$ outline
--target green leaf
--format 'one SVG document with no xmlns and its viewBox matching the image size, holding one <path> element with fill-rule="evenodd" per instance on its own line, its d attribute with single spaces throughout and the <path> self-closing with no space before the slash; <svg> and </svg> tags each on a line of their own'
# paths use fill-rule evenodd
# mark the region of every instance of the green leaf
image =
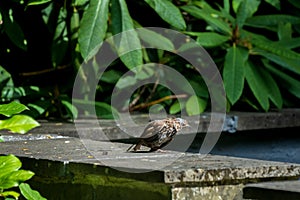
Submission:
<svg viewBox="0 0 300 200">
<path fill-rule="evenodd" d="M 36 5 L 44 4 L 53 1 L 51 0 L 29 0 L 27 4 L 27 6 Z"/>
<path fill-rule="evenodd" d="M 66 100 L 61 100 L 62 106 L 63 104 L 69 116 L 73 119 L 77 118 L 78 116 L 78 111 L 76 107 L 74 106 L 73 105 L 70 101 Z"/>
<path fill-rule="evenodd" d="M 111 0 L 112 28 L 113 34 L 123 33 L 119 37 L 117 36 L 114 41 L 119 55 L 121 60 L 125 64 L 128 69 L 132 69 L 136 67 L 141 66 L 143 63 L 142 53 L 142 49 L 139 38 L 137 33 L 134 29 L 133 21 L 129 13 L 125 0 Z"/>
<path fill-rule="evenodd" d="M 264 68 L 260 66 L 256 67 L 251 63 L 247 63 L 245 69 L 245 76 L 251 90 L 258 101 L 262 108 L 266 111 L 269 109 L 269 99 L 271 99 L 273 103 L 278 107 L 276 108 L 281 108 L 283 103 L 280 91 L 275 81 L 270 74 Z"/>
<path fill-rule="evenodd" d="M 300 4 L 299 0 L 288 0 L 289 2 L 290 3 L 294 6 L 298 8 L 300 8 Z"/>
<path fill-rule="evenodd" d="M 1 193 L 0 191 L 0 196 L 5 198 L 5 200 L 6 200 L 10 199 L 6 197 L 11 196 L 15 199 L 11 199 L 13 200 L 18 199 L 20 195 L 18 192 L 12 191 L 6 191 Z"/>
<path fill-rule="evenodd" d="M 88 60 L 96 54 L 102 42 L 106 35 L 108 19 L 108 14 L 109 0 L 91 0 L 88 9 L 84 13 L 80 24 L 80 28 L 78 34 L 78 42 L 80 47 L 80 51 L 84 60 Z"/>
<path fill-rule="evenodd" d="M 300 37 L 296 37 L 298 38 L 283 39 L 279 41 L 274 42 L 275 45 L 280 46 L 283 48 L 290 49 L 291 49 L 295 48 L 300 47 Z"/>
<path fill-rule="evenodd" d="M 223 75 L 225 90 L 228 98 L 231 104 L 234 104 L 240 97 L 242 93 L 244 85 L 244 71 L 245 63 L 248 58 L 248 53 L 249 52 L 244 49 L 234 46 L 229 48 L 227 53 L 225 57 L 224 69 L 223 70 Z"/>
<path fill-rule="evenodd" d="M 201 33 L 196 33 L 192 35 L 197 36 L 197 42 L 204 47 L 213 47 L 218 46 L 222 44 L 230 39 L 230 37 L 218 34 L 219 33 L 209 32 L 205 32 Z M 189 34 L 188 32 L 187 34 Z"/>
<path fill-rule="evenodd" d="M 13 11 L 12 9 L 9 9 L 8 13 L 3 14 L 3 21 L 4 31 L 9 38 L 16 46 L 25 51 L 27 50 L 27 47 L 25 37 L 22 29 L 18 23 L 14 20 Z"/>
<path fill-rule="evenodd" d="M 26 106 L 15 101 L 14 101 L 8 104 L 4 104 L 0 105 L 0 114 L 5 115 L 3 116 L 9 117 L 15 114 L 21 113 L 22 111 L 27 110 L 29 109 Z"/>
<path fill-rule="evenodd" d="M 0 179 L 1 181 L 2 177 L 7 176 L 7 174 L 12 173 L 10 172 L 16 171 L 20 169 L 22 165 L 21 161 L 15 156 L 13 155 L 9 155 L 5 156 L 0 156 L 0 171 L 1 171 L 0 175 Z M 1 189 L 1 185 L 0 183 L 0 187 Z"/>
<path fill-rule="evenodd" d="M 173 44 L 169 39 L 165 37 L 160 34 L 156 33 L 156 32 L 149 29 L 143 28 L 139 29 L 137 29 L 137 33 L 138 33 L 140 38 L 144 41 L 150 45 L 154 48 L 161 49 L 169 51 L 174 51 L 175 49 L 174 45 Z"/>
<path fill-rule="evenodd" d="M 65 57 L 66 56 L 69 45 L 69 37 L 67 28 L 67 11 L 63 6 L 61 9 L 60 7 L 59 13 L 57 18 L 56 27 L 51 47 L 51 54 L 52 62 L 54 67 L 60 65 Z"/>
<path fill-rule="evenodd" d="M 27 200 L 46 200 L 46 198 L 42 197 L 39 192 L 32 189 L 31 188 L 29 185 L 30 184 L 25 183 L 21 183 L 19 187 L 22 194 Z"/>
<path fill-rule="evenodd" d="M 0 120 L 0 129 L 7 129 L 14 133 L 18 133 L 23 134 L 34 128 L 38 126 L 40 126 L 40 124 L 32 118 L 28 116 L 24 115 L 14 115 L 13 117 L 5 120 Z"/>
<path fill-rule="evenodd" d="M 299 64 L 300 60 L 298 59 L 289 58 L 282 56 L 281 56 L 274 54 L 268 52 L 263 50 L 254 48 L 253 51 L 254 52 L 270 60 L 279 65 L 280 65 L 285 68 L 296 73 L 300 74 L 300 68 Z M 280 50 L 281 51 L 284 49 Z M 284 53 L 286 53 L 285 51 Z"/>
<path fill-rule="evenodd" d="M 284 24 L 288 23 L 295 24 L 300 24 L 300 18 L 295 16 L 285 15 L 282 14 L 278 15 L 262 15 L 256 16 L 249 18 L 246 20 L 246 24 L 249 26 L 259 27 L 264 28 L 268 27 L 272 27 L 276 28 L 273 30 L 277 31 L 277 27 L 279 23 L 283 23 Z"/>
<path fill-rule="evenodd" d="M 186 111 L 189 116 L 198 115 L 205 111 L 207 105 L 207 101 L 200 98 L 195 95 L 194 95 L 190 97 L 186 103 Z"/>
<path fill-rule="evenodd" d="M 21 168 L 21 164 L 22 165 L 20 161 L 16 156 L 12 155 L 7 155 L 9 156 L 0 156 L 0 191 L 4 189 L 8 189 L 9 188 L 18 186 L 20 182 L 26 181 L 27 180 L 31 178 L 34 174 L 33 172 L 25 170 L 18 170 Z"/>
<path fill-rule="evenodd" d="M 112 83 L 113 84 L 117 82 L 120 78 L 122 75 L 120 71 L 114 70 L 109 70 L 107 71 L 106 71 L 103 73 L 101 77 L 101 81 L 108 83 Z"/>
<path fill-rule="evenodd" d="M 207 10 L 201 9 L 195 6 L 187 5 L 189 6 L 185 6 L 181 7 L 182 9 L 190 14 L 196 18 L 205 20 L 208 23 L 213 26 L 216 30 L 224 33 L 228 35 L 231 35 L 232 33 L 231 29 L 228 23 L 225 22 L 220 16 L 213 13 L 212 14 L 210 10 Z"/>
<path fill-rule="evenodd" d="M 179 9 L 170 1 L 168 0 L 145 0 L 145 2 L 149 4 L 157 13 L 163 20 L 167 22 L 171 25 L 180 30 L 182 30 L 186 29 L 186 25 L 184 20 Z"/>
<path fill-rule="evenodd" d="M 0 80 L 0 90 L 1 90 L 5 87 L 13 87 L 14 85 L 13 80 L 9 72 L 7 72 L 0 64 L 0 75 L 1 73 Z M 3 96 L 4 95 L 0 95 L 2 98 Z"/>
<path fill-rule="evenodd" d="M 176 114 L 180 112 L 182 108 L 181 109 L 180 102 L 179 101 L 175 101 L 171 106 L 169 110 L 169 112 L 171 115 Z"/>
<path fill-rule="evenodd" d="M 222 32 L 228 35 L 231 35 L 231 29 L 229 26 L 220 16 L 209 13 L 203 9 L 201 9 L 195 6 L 183 6 L 182 9 L 190 14 L 195 17 L 199 19 L 203 19 L 204 20 L 211 25 L 218 31 Z"/>
<path fill-rule="evenodd" d="M 287 40 L 292 38 L 292 27 L 290 23 L 282 24 L 284 23 L 279 23 L 278 30 L 278 36 L 279 40 Z"/>
<path fill-rule="evenodd" d="M 280 85 L 285 88 L 292 94 L 297 97 L 300 98 L 300 81 L 296 79 L 277 69 L 266 61 L 263 61 L 264 64 L 267 69 L 273 74 L 277 77 L 278 77 L 280 81 Z"/>
<path fill-rule="evenodd" d="M 96 109 L 96 114 L 99 118 L 106 119 L 112 119 L 116 116 L 118 116 L 118 112 L 115 108 L 108 104 L 104 102 L 96 102 L 84 100 L 78 99 L 74 99 L 73 97 L 72 102 L 77 108 L 80 108 L 85 111 L 93 114 Z"/>
<path fill-rule="evenodd" d="M 241 2 L 240 3 L 237 11 L 237 15 L 236 18 L 238 27 L 240 30 L 243 26 L 247 18 L 253 15 L 257 10 L 260 3 L 260 1 L 258 0 L 245 0 Z"/>
<path fill-rule="evenodd" d="M 280 5 L 280 0 L 265 0 L 266 2 L 273 6 L 278 10 L 280 10 L 281 6 Z"/>
</svg>

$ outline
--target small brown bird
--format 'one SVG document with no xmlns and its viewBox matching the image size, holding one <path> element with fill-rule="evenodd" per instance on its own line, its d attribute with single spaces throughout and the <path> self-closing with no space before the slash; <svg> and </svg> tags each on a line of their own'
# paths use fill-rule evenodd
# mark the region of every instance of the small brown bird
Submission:
<svg viewBox="0 0 300 200">
<path fill-rule="evenodd" d="M 143 135 L 142 133 L 141 138 L 139 141 L 136 145 L 134 144 L 128 148 L 127 152 L 131 150 L 134 145 L 133 151 L 135 152 L 140 149 L 142 145 L 150 148 L 150 152 L 155 151 L 162 148 L 171 142 L 175 136 L 177 132 L 181 130 L 184 126 L 185 127 L 189 126 L 187 121 L 181 118 L 165 118 L 167 119 L 159 120 L 155 120 L 149 123 L 144 130 Z"/>
</svg>

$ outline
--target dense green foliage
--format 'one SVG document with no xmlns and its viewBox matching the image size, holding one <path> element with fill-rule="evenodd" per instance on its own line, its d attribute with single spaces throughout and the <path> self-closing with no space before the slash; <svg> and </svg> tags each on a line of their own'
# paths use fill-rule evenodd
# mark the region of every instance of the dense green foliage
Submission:
<svg viewBox="0 0 300 200">
<path fill-rule="evenodd" d="M 271 108 L 294 107 L 300 97 L 299 65 L 300 61 L 299 47 L 300 19 L 299 15 L 300 5 L 296 0 L 281 1 L 277 0 L 225 0 L 221 1 L 187 0 L 146 0 L 142 1 L 126 0 L 9 0 L 0 2 L 0 75 L 1 102 L 5 102 L 18 99 L 30 108 L 32 116 L 51 116 L 63 118 L 73 118 L 80 114 L 87 114 L 86 105 L 92 104 L 93 99 L 88 94 L 91 89 L 86 83 L 79 92 L 82 96 L 71 103 L 71 94 L 75 75 L 79 73 L 82 83 L 97 80 L 96 74 L 101 70 L 99 60 L 94 59 L 95 51 L 107 37 L 138 27 L 156 26 L 174 29 L 192 37 L 208 51 L 217 65 L 223 77 L 228 103 L 228 109 L 251 109 L 267 111 Z M 96 89 L 96 110 L 99 117 L 110 118 L 113 110 L 123 111 L 125 107 L 110 108 L 111 93 L 117 82 L 126 71 L 142 64 L 154 62 L 170 66 L 185 76 L 196 91 L 197 96 L 181 95 L 185 103 L 184 111 L 191 115 L 198 114 L 210 108 L 209 94 L 202 78 L 194 72 L 194 68 L 184 61 L 168 51 L 149 49 L 138 49 L 122 56 L 105 71 Z M 172 114 L 180 113 L 181 107 L 171 91 L 159 84 L 158 79 L 156 84 L 145 85 L 133 92 L 129 109 L 131 112 L 146 110 L 155 103 L 160 103 Z M 172 43 L 166 38 L 147 32 L 142 35 L 134 34 L 124 40 L 129 45 L 140 45 L 141 40 L 151 43 L 159 42 L 172 48 Z M 121 88 L 133 83 L 137 71 L 132 71 L 133 75 L 124 80 Z M 82 62 L 92 60 L 93 68 L 79 68 Z M 138 79 L 147 79 L 155 74 L 153 70 Z M 195 111 L 195 104 L 200 106 Z"/>
<path fill-rule="evenodd" d="M 30 179 L 34 174 L 33 172 L 26 170 L 20 169 L 22 165 L 21 161 L 16 157 L 12 155 L 8 155 L 6 156 L 0 156 L 0 199 L 9 200 L 15 199 L 19 199 L 21 193 L 24 198 L 30 200 L 45 200 L 45 198 L 41 196 L 38 192 L 32 189 L 29 185 L 30 184 L 24 183 L 24 182 Z M 19 187 L 20 193 L 16 190 L 10 190 L 15 187 Z"/>
</svg>

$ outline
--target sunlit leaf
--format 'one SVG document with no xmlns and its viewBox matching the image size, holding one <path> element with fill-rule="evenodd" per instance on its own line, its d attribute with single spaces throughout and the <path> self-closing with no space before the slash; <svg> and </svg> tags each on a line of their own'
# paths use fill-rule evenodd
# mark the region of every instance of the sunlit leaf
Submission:
<svg viewBox="0 0 300 200">
<path fill-rule="evenodd" d="M 227 53 L 225 57 L 225 60 L 223 72 L 224 86 L 225 86 L 226 94 L 231 104 L 234 104 L 240 97 L 242 93 L 244 86 L 244 71 L 245 63 L 248 58 L 248 52 L 244 49 L 237 47 L 234 45 L 233 47 L 229 48 Z"/>
<path fill-rule="evenodd" d="M 14 116 L 8 119 L 2 120 L 0 120 L 0 129 L 7 129 L 14 133 L 18 133 L 23 134 L 36 127 L 40 125 L 39 123 L 32 118 L 28 116 L 24 115 L 14 115 Z"/>
<path fill-rule="evenodd" d="M 5 191 L 1 193 L 0 191 L 0 196 L 5 198 L 5 200 L 11 200 L 9 199 L 13 200 L 18 199 L 20 195 L 18 192 L 12 191 Z M 13 197 L 13 199 L 9 198 L 7 197 Z"/>
<path fill-rule="evenodd" d="M 195 95 L 192 96 L 187 100 L 186 105 L 186 111 L 189 116 L 198 115 L 202 113 L 205 109 L 207 105 L 207 101 L 200 98 Z"/>
<path fill-rule="evenodd" d="M 19 159 L 13 155 L 9 155 L 7 156 L 1 156 L 0 159 L 0 189 L 7 189 L 9 188 L 18 186 L 20 182 L 26 181 L 27 180 L 31 178 L 34 174 L 33 172 L 25 170 L 20 170 L 22 164 L 21 163 Z"/>
<path fill-rule="evenodd" d="M 28 185 L 30 184 L 25 183 L 21 183 L 19 187 L 22 194 L 27 200 L 46 200 L 46 198 L 42 197 L 38 191 L 31 189 L 32 188 Z"/>
<path fill-rule="evenodd" d="M 145 0 L 145 2 L 149 4 L 157 13 L 161 18 L 176 28 L 180 30 L 182 30 L 186 29 L 186 25 L 184 20 L 179 9 L 170 1 L 168 0 Z"/>
<path fill-rule="evenodd" d="M 27 6 L 36 5 L 44 4 L 53 1 L 51 0 L 29 0 L 27 4 Z"/>
<path fill-rule="evenodd" d="M 98 49 L 103 41 L 106 35 L 108 19 L 108 14 L 109 0 L 91 0 L 88 9 L 85 11 L 80 24 L 80 28 L 78 34 L 78 41 L 80 48 L 81 53 L 84 59 L 87 60 L 89 59 L 97 53 Z"/>
<path fill-rule="evenodd" d="M 12 116 L 12 115 L 20 113 L 25 110 L 29 110 L 28 109 L 26 106 L 15 101 L 12 102 L 8 104 L 1 104 L 0 107 L 0 114 L 8 117 Z"/>
<path fill-rule="evenodd" d="M 180 112 L 183 108 L 182 109 L 179 101 L 177 101 L 173 103 L 170 108 L 169 111 L 170 114 L 176 114 Z"/>
</svg>

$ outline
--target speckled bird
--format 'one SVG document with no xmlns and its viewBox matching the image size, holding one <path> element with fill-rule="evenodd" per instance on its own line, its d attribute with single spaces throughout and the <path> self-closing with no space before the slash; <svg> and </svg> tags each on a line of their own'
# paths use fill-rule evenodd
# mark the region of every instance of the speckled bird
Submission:
<svg viewBox="0 0 300 200">
<path fill-rule="evenodd" d="M 131 150 L 134 145 L 133 151 L 135 152 L 137 151 L 142 147 L 140 146 L 145 146 L 150 148 L 150 152 L 155 151 L 164 147 L 172 141 L 178 131 L 179 131 L 183 128 L 189 126 L 187 121 L 181 118 L 165 118 L 167 119 L 160 120 L 156 120 L 149 122 L 141 136 L 141 138 L 137 144 L 134 144 L 128 148 L 127 152 Z"/>
</svg>

